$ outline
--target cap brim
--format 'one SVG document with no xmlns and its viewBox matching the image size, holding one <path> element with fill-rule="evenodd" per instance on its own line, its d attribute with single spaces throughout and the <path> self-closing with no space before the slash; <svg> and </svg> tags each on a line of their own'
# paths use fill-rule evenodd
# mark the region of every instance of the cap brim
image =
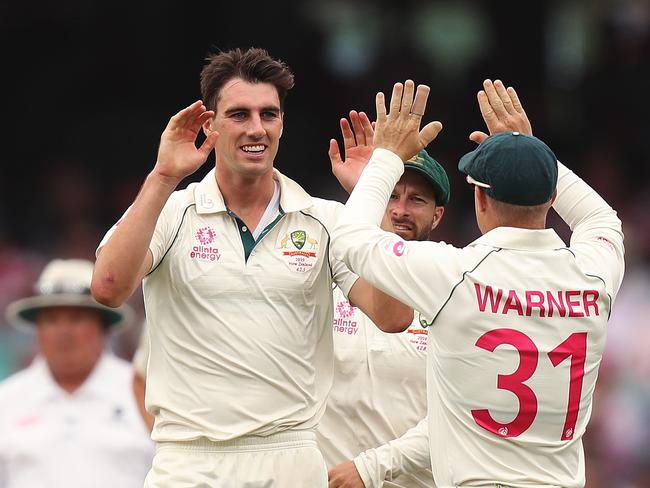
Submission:
<svg viewBox="0 0 650 488">
<path fill-rule="evenodd" d="M 68 294 L 57 294 L 28 297 L 18 300 L 8 305 L 5 314 L 7 321 L 15 327 L 24 330 L 32 330 L 36 325 L 36 318 L 39 312 L 45 308 L 66 306 L 90 308 L 100 312 L 105 321 L 107 328 L 114 329 L 128 326 L 132 321 L 134 314 L 133 309 L 126 303 L 118 308 L 111 308 L 98 303 L 90 295 Z"/>
<path fill-rule="evenodd" d="M 448 195 L 446 195 L 444 190 L 437 181 L 430 176 L 421 166 L 421 165 L 405 162 L 403 166 L 407 169 L 415 171 L 419 173 L 425 177 L 429 183 L 433 186 L 436 199 L 436 204 L 439 206 L 443 206 L 447 203 L 448 199 Z"/>
<path fill-rule="evenodd" d="M 458 165 L 458 169 L 462 172 L 469 175 L 476 155 L 476 148 L 475 150 L 467 153 L 460 158 Z"/>
</svg>

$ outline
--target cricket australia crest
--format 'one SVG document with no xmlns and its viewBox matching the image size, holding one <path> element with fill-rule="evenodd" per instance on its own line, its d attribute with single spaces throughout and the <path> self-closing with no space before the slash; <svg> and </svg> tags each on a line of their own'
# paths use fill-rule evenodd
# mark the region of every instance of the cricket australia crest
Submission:
<svg viewBox="0 0 650 488">
<path fill-rule="evenodd" d="M 298 231 L 293 231 L 290 235 L 291 240 L 295 247 L 299 250 L 303 247 L 306 241 L 307 237 L 307 233 L 303 230 L 296 230 Z"/>
<path fill-rule="evenodd" d="M 294 271 L 302 273 L 309 271 L 317 260 L 317 254 L 319 247 L 319 240 L 310 236 L 308 231 L 300 229 L 285 233 L 275 247 L 281 250 L 283 259 L 290 268 Z"/>
</svg>

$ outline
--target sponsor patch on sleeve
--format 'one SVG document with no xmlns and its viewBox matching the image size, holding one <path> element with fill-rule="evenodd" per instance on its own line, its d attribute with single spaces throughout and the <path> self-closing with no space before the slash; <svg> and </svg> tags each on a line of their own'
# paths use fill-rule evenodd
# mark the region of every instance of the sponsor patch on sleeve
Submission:
<svg viewBox="0 0 650 488">
<path fill-rule="evenodd" d="M 398 257 L 404 256 L 405 248 L 405 241 L 401 239 L 395 239 L 397 240 L 392 240 L 387 243 L 384 248 L 385 252 L 390 255 L 394 255 Z"/>
</svg>

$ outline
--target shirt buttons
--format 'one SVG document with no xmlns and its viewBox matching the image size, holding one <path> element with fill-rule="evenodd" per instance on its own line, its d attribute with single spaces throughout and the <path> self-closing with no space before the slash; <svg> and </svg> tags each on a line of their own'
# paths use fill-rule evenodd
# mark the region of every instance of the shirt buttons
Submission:
<svg viewBox="0 0 650 488">
<path fill-rule="evenodd" d="M 248 230 L 246 226 L 244 226 L 241 228 L 242 232 L 246 232 Z"/>
</svg>

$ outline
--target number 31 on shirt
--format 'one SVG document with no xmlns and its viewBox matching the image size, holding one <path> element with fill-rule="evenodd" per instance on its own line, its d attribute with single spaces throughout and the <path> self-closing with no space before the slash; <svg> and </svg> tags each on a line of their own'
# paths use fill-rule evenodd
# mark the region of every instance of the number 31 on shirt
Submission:
<svg viewBox="0 0 650 488">
<path fill-rule="evenodd" d="M 519 365 L 516 371 L 508 375 L 498 375 L 497 388 L 509 391 L 517 396 L 519 403 L 519 410 L 516 417 L 510 423 L 501 423 L 494 420 L 487 409 L 477 409 L 470 411 L 476 423 L 483 428 L 501 437 L 517 437 L 527 430 L 532 424 L 536 416 L 538 408 L 537 397 L 531 388 L 524 383 L 534 374 L 540 359 L 538 349 L 532 340 L 525 334 L 515 329 L 503 328 L 489 331 L 480 337 L 476 343 L 477 347 L 493 352 L 498 346 L 506 344 L 513 346 L 519 354 Z M 571 357 L 569 392 L 567 410 L 564 426 L 562 431 L 561 440 L 571 440 L 573 436 L 580 406 L 587 342 L 587 332 L 572 333 L 571 335 L 546 355 L 554 367 Z"/>
</svg>

